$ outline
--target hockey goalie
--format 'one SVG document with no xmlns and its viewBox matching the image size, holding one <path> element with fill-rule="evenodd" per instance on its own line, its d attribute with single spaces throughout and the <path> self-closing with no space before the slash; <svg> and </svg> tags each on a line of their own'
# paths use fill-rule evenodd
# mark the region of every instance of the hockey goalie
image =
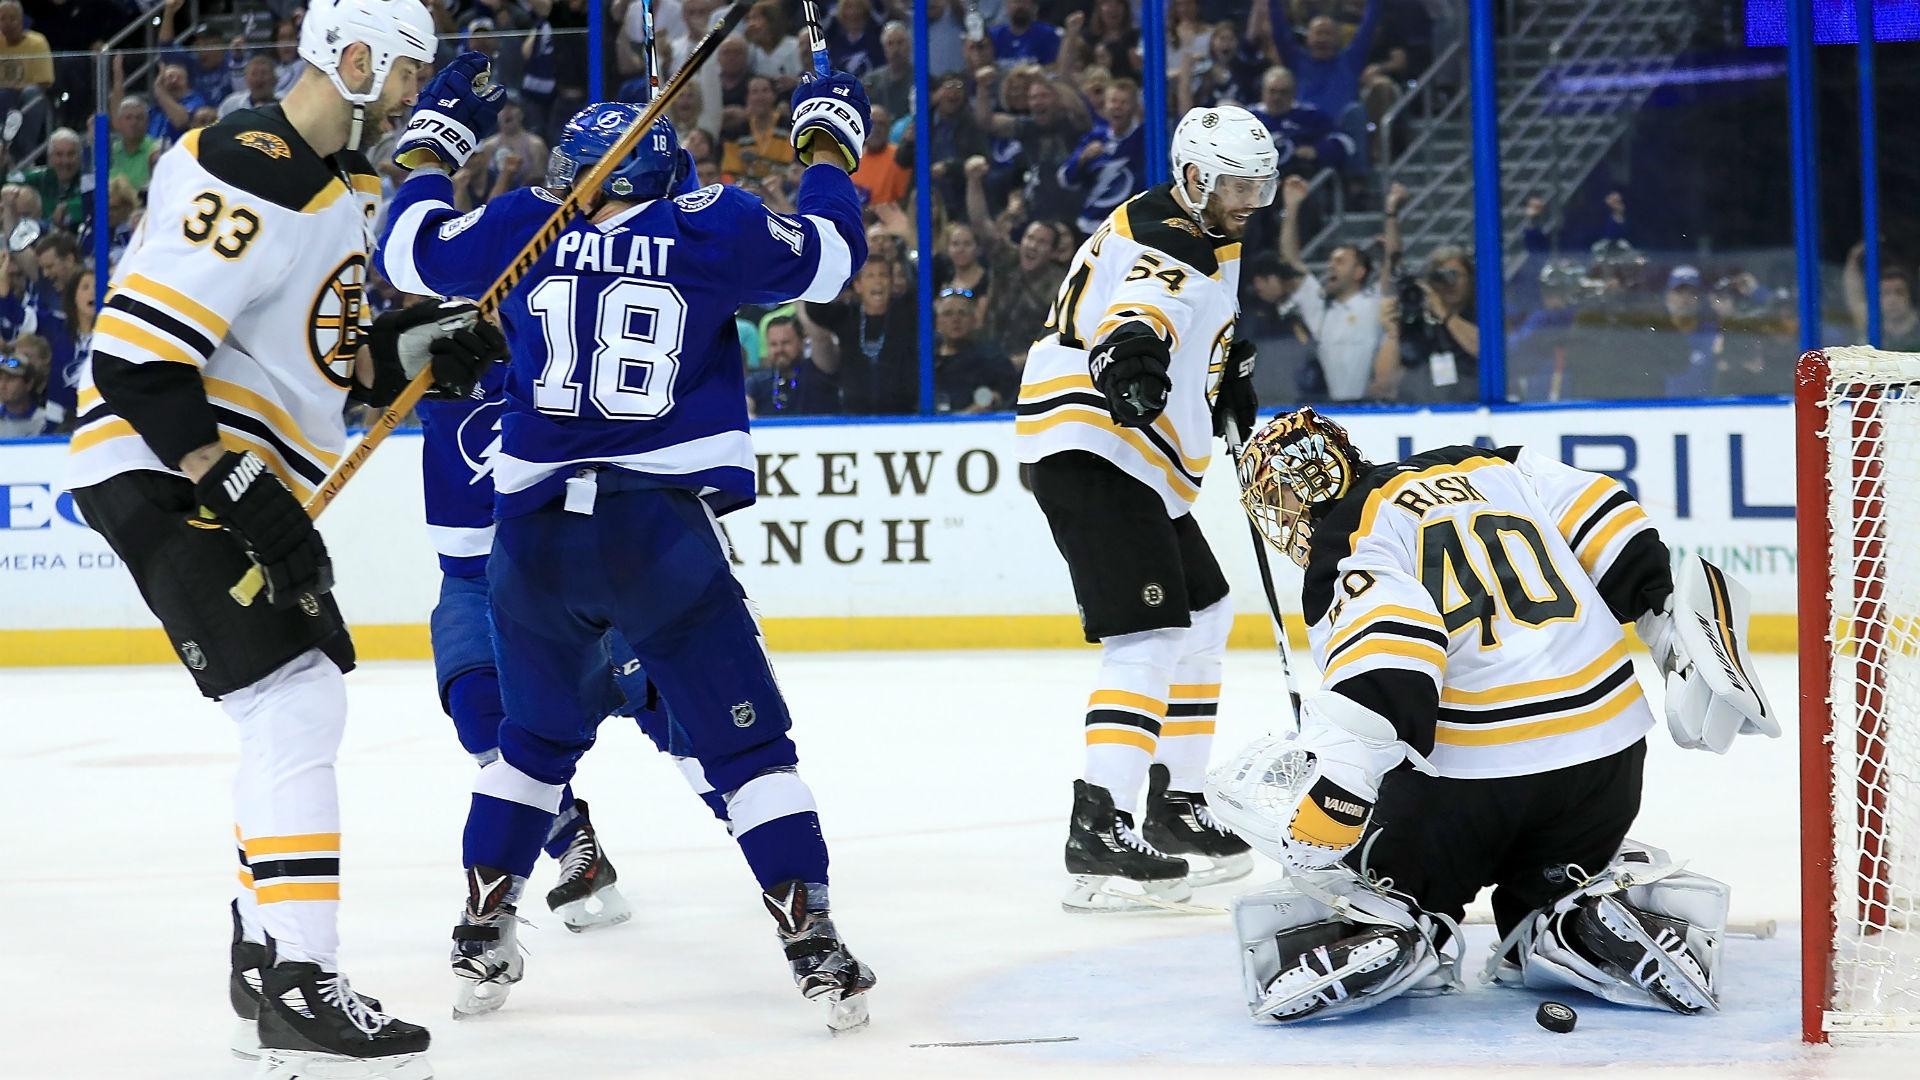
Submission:
<svg viewBox="0 0 1920 1080">
<path fill-rule="evenodd" d="M 1691 556 L 1676 569 L 1646 513 L 1619 483 L 1526 448 L 1447 447 L 1386 465 L 1366 462 L 1340 426 L 1303 408 L 1273 420 L 1252 439 L 1240 461 L 1244 506 L 1266 539 L 1304 569 L 1303 608 L 1323 688 L 1305 697 L 1297 732 L 1256 742 L 1211 775 L 1206 789 L 1216 816 L 1288 870 L 1281 883 L 1241 898 L 1233 909 L 1249 1009 L 1256 1018 L 1284 1022 L 1340 1016 L 1401 996 L 1443 993 L 1461 987 L 1458 920 L 1487 886 L 1501 939 L 1484 971 L 1487 981 L 1590 992 L 1610 1001 L 1692 1014 L 1717 1008 L 1716 981 L 1729 889 L 1626 837 L 1639 809 L 1647 734 L 1655 719 L 1636 679 L 1622 626 L 1634 623 L 1664 677 L 1666 723 L 1681 746 L 1725 753 L 1737 735 L 1781 733 L 1746 652 L 1746 590 L 1710 564 Z"/>
</svg>

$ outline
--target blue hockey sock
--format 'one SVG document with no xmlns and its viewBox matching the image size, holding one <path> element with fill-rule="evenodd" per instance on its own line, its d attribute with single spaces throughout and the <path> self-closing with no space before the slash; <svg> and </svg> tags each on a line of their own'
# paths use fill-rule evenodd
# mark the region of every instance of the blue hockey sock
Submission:
<svg viewBox="0 0 1920 1080">
<path fill-rule="evenodd" d="M 492 668 L 476 668 L 459 675 L 446 688 L 447 708 L 454 722 L 458 739 L 465 750 L 476 757 L 484 757 L 497 752 L 499 745 L 499 729 L 505 715 L 497 674 Z"/>
<path fill-rule="evenodd" d="M 470 867 L 482 866 L 505 870 L 520 877 L 529 876 L 553 825 L 565 786 L 542 783 L 502 759 L 483 767 L 477 777 L 463 838 L 463 865 Z"/>
<path fill-rule="evenodd" d="M 570 784 L 561 793 L 559 813 L 554 817 L 543 846 L 546 853 L 552 858 L 559 859 L 575 836 L 583 818 Z"/>
<path fill-rule="evenodd" d="M 829 856 L 811 792 L 794 770 L 784 769 L 758 775 L 730 795 L 725 808 L 743 855 L 763 890 L 794 879 L 812 883 L 828 883 Z"/>
</svg>

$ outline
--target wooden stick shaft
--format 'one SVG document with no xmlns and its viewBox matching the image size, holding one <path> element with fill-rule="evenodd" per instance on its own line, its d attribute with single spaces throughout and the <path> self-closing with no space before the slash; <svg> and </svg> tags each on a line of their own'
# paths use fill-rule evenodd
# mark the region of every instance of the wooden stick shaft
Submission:
<svg viewBox="0 0 1920 1080">
<path fill-rule="evenodd" d="M 735 3 L 696 46 L 680 69 L 609 151 L 572 183 L 566 196 L 541 228 L 478 301 L 482 319 L 494 317 L 507 297 L 578 214 L 586 213 L 596 202 L 610 174 L 626 159 L 724 39 L 744 17 L 748 5 Z M 431 366 L 422 369 L 321 483 L 304 507 L 310 518 L 317 520 L 386 437 L 396 429 L 434 383 Z M 265 582 L 257 566 L 230 590 L 230 596 L 242 606 L 249 606 Z"/>
</svg>

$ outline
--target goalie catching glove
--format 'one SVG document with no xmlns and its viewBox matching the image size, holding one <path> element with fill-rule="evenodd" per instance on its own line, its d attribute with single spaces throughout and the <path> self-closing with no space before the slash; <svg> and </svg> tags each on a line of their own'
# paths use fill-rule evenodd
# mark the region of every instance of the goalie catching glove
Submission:
<svg viewBox="0 0 1920 1080">
<path fill-rule="evenodd" d="M 505 88 L 491 82 L 489 57 L 477 51 L 465 52 L 439 71 L 420 92 L 405 129 L 397 141 L 393 157 L 395 163 L 409 170 L 439 164 L 451 170 L 464 167 L 480 143 L 496 130 L 498 112 L 504 102 Z"/>
<path fill-rule="evenodd" d="M 791 142 L 803 164 L 812 165 L 824 151 L 835 150 L 849 172 L 855 171 L 859 166 L 871 120 L 868 96 L 860 81 L 850 74 L 836 72 L 824 78 L 804 80 L 794 90 L 791 99 Z"/>
<path fill-rule="evenodd" d="M 507 342 L 498 328 L 480 319 L 478 308 L 470 302 L 458 300 L 429 300 L 390 311 L 376 318 L 369 329 L 369 349 L 376 374 L 372 388 L 355 388 L 353 399 L 382 409 L 391 403 L 420 371 L 431 366 L 435 383 L 428 396 L 455 400 L 471 396 L 490 364 L 508 359 Z"/>
<path fill-rule="evenodd" d="M 320 534 L 297 498 L 256 452 L 226 451 L 196 483 L 195 492 L 202 517 L 218 522 L 237 538 L 262 575 L 266 599 L 273 608 L 291 608 L 306 598 L 330 592 L 334 582 L 330 559 Z"/>
<path fill-rule="evenodd" d="M 1437 775 L 1432 765 L 1399 738 L 1389 722 L 1374 712 L 1337 693 L 1322 691 L 1303 699 L 1300 731 L 1292 736 L 1257 740 L 1208 776 L 1205 787 L 1211 812 L 1257 849 L 1292 869 L 1315 870 L 1334 866 L 1360 842 L 1377 800 L 1381 778 L 1405 760 L 1427 775 Z"/>
<path fill-rule="evenodd" d="M 1635 627 L 1665 677 L 1665 709 L 1670 733 L 1679 746 L 1725 754 L 1738 734 L 1763 734 L 1774 739 L 1782 735 L 1779 723 L 1756 679 L 1745 641 L 1750 595 L 1742 585 L 1696 555 L 1684 559 L 1674 574 L 1674 589 L 1662 610 L 1641 615 Z"/>
</svg>

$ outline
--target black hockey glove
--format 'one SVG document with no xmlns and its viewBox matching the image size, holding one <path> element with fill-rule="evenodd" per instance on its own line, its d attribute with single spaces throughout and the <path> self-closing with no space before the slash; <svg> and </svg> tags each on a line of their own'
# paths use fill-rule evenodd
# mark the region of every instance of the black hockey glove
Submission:
<svg viewBox="0 0 1920 1080">
<path fill-rule="evenodd" d="M 265 595 L 270 607 L 291 609 L 305 597 L 329 593 L 334 583 L 331 563 L 322 538 L 298 500 L 257 453 L 229 451 L 223 454 L 196 484 L 196 497 L 203 513 L 226 527 L 239 541 L 262 572 Z"/>
<path fill-rule="evenodd" d="M 463 300 L 431 300 L 392 310 L 376 318 L 369 329 L 369 348 L 376 373 L 372 388 L 356 388 L 353 399 L 382 409 L 398 397 L 405 385 L 423 369 L 431 365 L 435 384 L 427 396 L 443 399 L 460 399 L 470 396 L 490 365 L 508 359 L 507 342 L 498 328 L 479 319 L 477 306 Z"/>
<path fill-rule="evenodd" d="M 1256 353 L 1253 342 L 1236 338 L 1229 347 L 1225 360 L 1225 370 L 1213 408 L 1214 435 L 1227 439 L 1227 419 L 1235 420 L 1240 440 L 1251 438 L 1256 421 L 1258 401 L 1253 382 Z"/>
<path fill-rule="evenodd" d="M 1090 373 L 1095 386 L 1107 398 L 1109 411 L 1116 423 L 1124 427 L 1139 428 L 1151 425 L 1164 411 L 1172 386 L 1169 374 L 1170 354 L 1167 343 L 1142 323 L 1126 323 L 1095 347 L 1090 358 Z"/>
</svg>

